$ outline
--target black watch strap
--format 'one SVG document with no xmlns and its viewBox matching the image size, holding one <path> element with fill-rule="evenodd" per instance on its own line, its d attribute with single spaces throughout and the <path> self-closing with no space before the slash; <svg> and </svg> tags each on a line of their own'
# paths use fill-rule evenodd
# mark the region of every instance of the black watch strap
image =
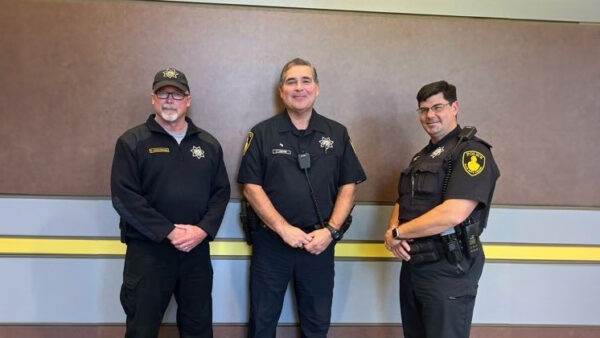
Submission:
<svg viewBox="0 0 600 338">
<path fill-rule="evenodd" d="M 329 230 L 334 241 L 338 241 L 341 240 L 342 236 L 340 231 L 332 226 L 328 223 L 326 223 L 326 228 Z"/>
</svg>

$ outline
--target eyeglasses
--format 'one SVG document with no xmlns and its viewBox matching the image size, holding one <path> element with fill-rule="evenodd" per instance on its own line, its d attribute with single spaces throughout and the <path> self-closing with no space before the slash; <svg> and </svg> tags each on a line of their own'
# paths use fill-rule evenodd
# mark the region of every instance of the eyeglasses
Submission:
<svg viewBox="0 0 600 338">
<path fill-rule="evenodd" d="M 161 91 L 159 91 L 154 94 L 160 99 L 168 99 L 169 95 L 171 96 L 173 100 L 183 100 L 187 95 L 183 93 L 177 91 L 173 92 Z"/>
<path fill-rule="evenodd" d="M 433 111 L 434 113 L 438 113 L 442 111 L 446 105 L 451 105 L 452 103 L 453 102 L 448 102 L 442 104 L 442 103 L 434 105 L 431 107 L 421 107 L 416 110 L 416 112 L 422 115 L 423 115 L 427 114 L 429 110 Z"/>
</svg>

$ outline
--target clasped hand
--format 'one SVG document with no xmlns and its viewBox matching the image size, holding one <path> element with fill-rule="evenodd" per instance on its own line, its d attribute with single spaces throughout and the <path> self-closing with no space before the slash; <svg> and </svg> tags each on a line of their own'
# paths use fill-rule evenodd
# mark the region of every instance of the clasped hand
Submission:
<svg viewBox="0 0 600 338">
<path fill-rule="evenodd" d="M 315 230 L 307 234 L 299 228 L 291 225 L 287 225 L 280 235 L 281 237 L 290 247 L 303 249 L 312 254 L 317 255 L 323 252 L 328 247 L 332 240 L 329 230 L 325 229 L 321 229 Z"/>
<path fill-rule="evenodd" d="M 167 237 L 171 242 L 172 245 L 179 250 L 185 252 L 189 252 L 199 244 L 207 237 L 207 233 L 201 228 L 197 226 L 188 224 L 175 224 L 175 228 Z"/>
<path fill-rule="evenodd" d="M 399 258 L 405 261 L 411 260 L 409 254 L 410 250 L 409 239 L 394 239 L 392 232 L 393 228 L 391 228 L 386 231 L 384 239 L 385 246 L 387 250 L 393 253 L 395 257 Z"/>
</svg>

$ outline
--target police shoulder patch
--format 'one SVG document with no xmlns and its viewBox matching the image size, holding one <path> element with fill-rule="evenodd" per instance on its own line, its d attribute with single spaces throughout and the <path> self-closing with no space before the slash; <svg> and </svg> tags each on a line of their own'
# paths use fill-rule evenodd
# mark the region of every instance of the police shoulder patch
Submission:
<svg viewBox="0 0 600 338">
<path fill-rule="evenodd" d="M 462 164 L 463 168 L 467 174 L 473 177 L 478 175 L 484 170 L 485 166 L 485 156 L 479 152 L 474 150 L 465 150 L 462 155 Z"/>
<path fill-rule="evenodd" d="M 243 149 L 243 155 L 245 155 L 250 145 L 253 138 L 254 134 L 253 132 L 248 132 L 245 143 Z"/>
</svg>

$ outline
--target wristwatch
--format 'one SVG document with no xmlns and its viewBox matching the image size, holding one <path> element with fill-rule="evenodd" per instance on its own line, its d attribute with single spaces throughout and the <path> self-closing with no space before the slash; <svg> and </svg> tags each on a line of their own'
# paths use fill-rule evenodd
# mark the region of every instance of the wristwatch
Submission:
<svg viewBox="0 0 600 338">
<path fill-rule="evenodd" d="M 342 239 L 342 234 L 335 228 L 329 224 L 327 222 L 326 227 L 329 230 L 334 241 L 338 241 Z"/>
</svg>

